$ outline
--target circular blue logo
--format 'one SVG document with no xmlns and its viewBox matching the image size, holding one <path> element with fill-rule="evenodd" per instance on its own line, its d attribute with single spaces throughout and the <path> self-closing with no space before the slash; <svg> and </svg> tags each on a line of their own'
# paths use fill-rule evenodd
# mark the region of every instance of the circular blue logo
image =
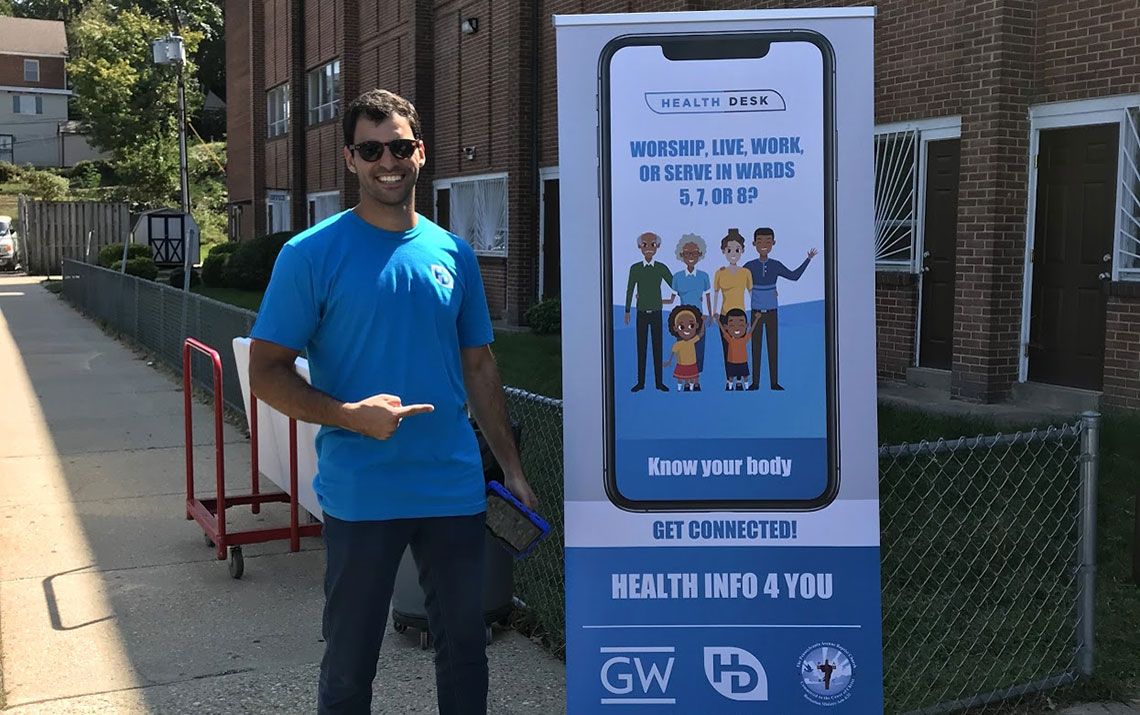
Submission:
<svg viewBox="0 0 1140 715">
<path fill-rule="evenodd" d="M 850 653 L 838 644 L 828 642 L 817 644 L 811 647 L 800 656 L 798 666 L 801 682 L 806 700 L 819 705 L 835 705 L 843 702 L 850 697 L 854 681 L 855 663 Z"/>
</svg>

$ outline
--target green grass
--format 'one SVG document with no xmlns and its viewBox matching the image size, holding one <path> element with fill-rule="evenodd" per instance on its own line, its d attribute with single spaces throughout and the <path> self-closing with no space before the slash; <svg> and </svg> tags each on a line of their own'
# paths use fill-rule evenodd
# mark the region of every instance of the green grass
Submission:
<svg viewBox="0 0 1140 715">
<path fill-rule="evenodd" d="M 263 291 L 247 291 L 229 288 L 200 285 L 191 290 L 193 292 L 223 302 L 257 312 L 263 296 Z"/>
<path fill-rule="evenodd" d="M 559 337 L 538 335 L 528 332 L 496 331 L 493 351 L 501 373 L 504 384 L 549 397 L 562 398 L 561 350 Z"/>
</svg>

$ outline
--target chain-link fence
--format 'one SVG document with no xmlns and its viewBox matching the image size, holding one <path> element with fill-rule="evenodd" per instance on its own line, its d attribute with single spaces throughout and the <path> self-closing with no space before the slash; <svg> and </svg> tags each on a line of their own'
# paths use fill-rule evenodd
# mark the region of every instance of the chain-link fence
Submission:
<svg viewBox="0 0 1140 715">
<path fill-rule="evenodd" d="M 941 713 L 1072 683 L 1080 674 L 1091 674 L 1098 418 L 1089 415 L 1077 424 L 1022 434 L 884 447 L 879 452 L 886 712 Z M 66 261 L 63 294 L 74 306 L 138 343 L 175 369 L 181 370 L 181 344 L 186 334 L 214 347 L 222 354 L 227 405 L 241 412 L 242 402 L 230 344 L 234 337 L 249 335 L 255 313 L 101 268 Z M 553 532 L 537 551 L 516 565 L 516 595 L 526 606 L 519 624 L 561 657 L 565 650 L 563 543 L 563 442 L 561 401 L 507 387 L 510 417 L 520 425 L 522 461 Z M 201 387 L 210 388 L 210 367 L 204 360 L 194 365 L 195 378 Z"/>
<path fill-rule="evenodd" d="M 236 337 L 249 336 L 256 313 L 162 284 L 71 260 L 63 260 L 63 297 L 77 309 L 143 348 L 171 369 L 181 373 L 183 346 L 186 337 L 194 337 L 219 352 L 223 367 L 224 403 L 231 409 L 245 413 L 231 342 Z M 192 352 L 192 372 L 195 386 L 208 391 L 213 391 L 212 368 L 209 359 L 200 353 Z"/>
<path fill-rule="evenodd" d="M 1036 692 L 1068 683 L 1092 672 L 1092 631 L 1098 417 L 1089 415 L 1076 424 L 1010 436 L 986 437 L 880 448 L 879 458 L 885 684 L 888 712 L 940 713 Z"/>
</svg>

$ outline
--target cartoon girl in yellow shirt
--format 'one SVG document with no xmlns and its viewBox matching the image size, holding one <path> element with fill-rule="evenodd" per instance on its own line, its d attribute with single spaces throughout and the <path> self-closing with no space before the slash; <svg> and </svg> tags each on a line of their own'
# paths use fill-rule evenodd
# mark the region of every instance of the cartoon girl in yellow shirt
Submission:
<svg viewBox="0 0 1140 715">
<path fill-rule="evenodd" d="M 669 367 L 675 356 L 677 360 L 673 375 L 678 381 L 677 391 L 701 391 L 696 345 L 704 334 L 705 327 L 703 317 L 698 307 L 682 304 L 671 311 L 668 321 L 668 330 L 676 339 L 670 357 L 663 363 L 663 367 Z"/>
</svg>

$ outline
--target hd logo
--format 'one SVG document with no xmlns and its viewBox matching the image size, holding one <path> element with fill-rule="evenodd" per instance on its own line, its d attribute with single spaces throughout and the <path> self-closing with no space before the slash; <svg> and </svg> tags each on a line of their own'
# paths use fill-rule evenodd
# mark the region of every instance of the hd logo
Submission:
<svg viewBox="0 0 1140 715">
<path fill-rule="evenodd" d="M 735 647 L 704 647 L 705 672 L 709 683 L 721 695 L 729 699 L 739 701 L 768 701 L 768 684 L 765 670 L 759 661 L 751 652 Z"/>
</svg>

